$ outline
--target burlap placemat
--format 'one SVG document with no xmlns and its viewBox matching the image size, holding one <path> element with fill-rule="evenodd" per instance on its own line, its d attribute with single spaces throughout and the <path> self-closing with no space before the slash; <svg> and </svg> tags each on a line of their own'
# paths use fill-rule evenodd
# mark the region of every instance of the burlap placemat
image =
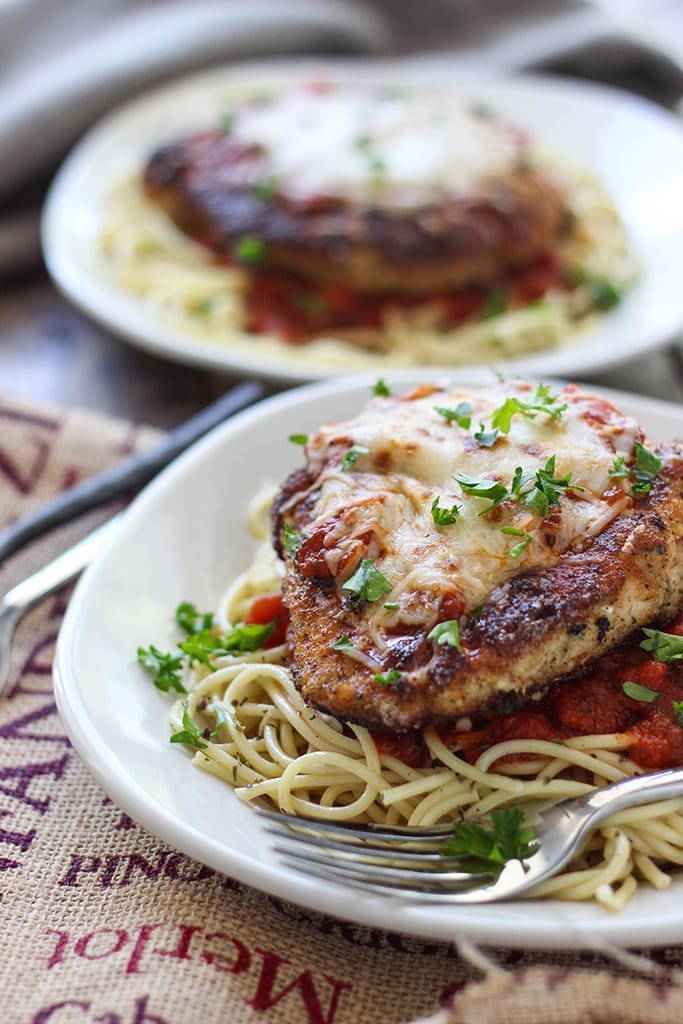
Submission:
<svg viewBox="0 0 683 1024">
<path fill-rule="evenodd" d="M 487 955 L 507 973 L 494 972 L 483 980 L 479 967 L 449 944 L 428 942 L 336 920 L 265 895 L 192 861 L 151 836 L 110 802 L 71 748 L 54 706 L 50 664 L 68 589 L 42 602 L 22 621 L 16 633 L 9 691 L 0 704 L 0 1024 L 356 1024 L 399 1024 L 423 1016 L 435 1021 L 501 1024 L 592 1021 L 677 1022 L 683 1020 L 682 997 L 679 989 L 632 982 L 626 996 L 615 988 L 611 974 L 637 973 L 593 953 L 540 955 L 501 949 Z M 90 414 L 30 407 L 13 400 L 0 400 L 0 529 L 78 479 L 95 472 L 157 437 L 155 432 Z M 0 568 L 1 592 L 51 558 L 108 510 L 38 541 Z M 650 954 L 669 969 L 681 963 L 681 948 Z M 577 983 L 573 969 L 583 968 Z"/>
</svg>

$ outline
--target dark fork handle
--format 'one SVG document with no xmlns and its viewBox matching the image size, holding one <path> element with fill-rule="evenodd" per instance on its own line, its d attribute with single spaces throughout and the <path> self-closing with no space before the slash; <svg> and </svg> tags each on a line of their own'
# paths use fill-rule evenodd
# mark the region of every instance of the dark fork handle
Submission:
<svg viewBox="0 0 683 1024">
<path fill-rule="evenodd" d="M 113 499 L 122 497 L 139 489 L 184 450 L 215 426 L 261 397 L 265 391 L 258 381 L 245 381 L 232 389 L 200 412 L 169 432 L 158 447 L 129 457 L 111 468 L 74 486 L 35 512 L 19 520 L 0 534 L 0 562 L 30 541 L 55 527 Z"/>
</svg>

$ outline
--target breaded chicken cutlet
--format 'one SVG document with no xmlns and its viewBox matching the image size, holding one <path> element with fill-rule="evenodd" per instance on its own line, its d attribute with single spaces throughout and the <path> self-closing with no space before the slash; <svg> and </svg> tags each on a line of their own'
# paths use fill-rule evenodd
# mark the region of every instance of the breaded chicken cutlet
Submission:
<svg viewBox="0 0 683 1024">
<path fill-rule="evenodd" d="M 550 387 L 512 379 L 481 389 L 440 389 L 427 385 L 404 397 L 375 397 L 355 420 L 323 427 L 307 439 L 306 464 L 286 481 L 274 505 L 274 541 L 286 564 L 284 593 L 290 616 L 289 657 L 295 681 L 306 702 L 343 720 L 396 731 L 449 723 L 477 711 L 509 711 L 557 680 L 583 669 L 639 627 L 677 614 L 683 601 L 683 450 L 675 444 L 654 448 L 637 425 L 610 402 L 569 385 L 556 393 Z"/>
</svg>

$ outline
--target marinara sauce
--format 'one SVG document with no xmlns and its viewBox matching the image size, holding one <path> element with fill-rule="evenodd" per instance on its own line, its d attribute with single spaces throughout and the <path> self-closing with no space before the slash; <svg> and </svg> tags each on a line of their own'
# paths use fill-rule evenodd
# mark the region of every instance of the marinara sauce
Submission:
<svg viewBox="0 0 683 1024">
<path fill-rule="evenodd" d="M 456 328 L 469 321 L 509 309 L 515 309 L 541 298 L 552 289 L 565 289 L 570 285 L 555 256 L 548 253 L 529 266 L 509 272 L 505 280 L 494 290 L 476 287 L 426 296 L 364 293 L 324 283 L 311 284 L 294 275 L 281 272 L 252 269 L 245 299 L 245 329 L 251 333 L 272 333 L 292 344 L 304 343 L 322 332 L 337 329 L 380 329 L 387 313 L 393 310 L 407 312 L 416 307 L 428 304 L 434 308 L 438 322 L 443 329 Z"/>
<path fill-rule="evenodd" d="M 579 678 L 554 685 L 540 701 L 532 703 L 522 710 L 478 721 L 472 732 L 451 733 L 443 738 L 458 744 L 467 760 L 474 761 L 486 748 L 503 741 L 517 739 L 561 740 L 576 736 L 621 733 L 630 741 L 626 753 L 642 769 L 652 770 L 683 765 L 683 708 L 676 707 L 683 699 L 683 663 L 679 661 L 665 663 L 654 660 L 652 654 L 640 649 L 640 633 L 638 638 L 605 655 L 593 669 Z M 667 632 L 683 635 L 683 619 L 667 628 Z M 646 699 L 637 699 L 628 693 L 638 693 L 628 683 L 644 688 L 642 694 Z M 530 755 L 513 755 L 505 760 L 523 760 Z"/>
</svg>

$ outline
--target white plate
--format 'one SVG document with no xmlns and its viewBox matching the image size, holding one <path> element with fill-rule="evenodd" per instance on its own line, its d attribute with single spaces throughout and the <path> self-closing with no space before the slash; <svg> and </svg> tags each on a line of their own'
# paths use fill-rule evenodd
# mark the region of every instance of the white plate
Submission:
<svg viewBox="0 0 683 1024">
<path fill-rule="evenodd" d="M 585 947 L 598 938 L 629 945 L 656 945 L 683 941 L 683 876 L 666 893 L 643 888 L 622 913 L 613 916 L 595 905 L 544 901 L 451 908 L 403 904 L 390 898 L 368 897 L 283 869 L 270 853 L 261 821 L 224 783 L 192 767 L 187 751 L 169 743 L 168 698 L 155 689 L 136 662 L 136 647 L 151 643 L 170 650 L 178 638 L 172 615 L 179 600 L 188 599 L 205 608 L 213 607 L 228 582 L 249 563 L 252 544 L 244 521 L 247 502 L 265 481 L 276 483 L 303 461 L 301 451 L 286 439 L 293 432 L 312 431 L 320 423 L 356 414 L 369 394 L 370 379 L 357 377 L 298 388 L 259 404 L 214 431 L 169 468 L 131 505 L 114 537 L 77 585 L 58 640 L 55 668 L 55 688 L 59 708 L 72 742 L 100 784 L 127 813 L 175 847 L 222 872 L 268 892 L 324 912 L 374 926 L 446 940 L 465 935 L 482 943 L 539 948 Z M 620 406 L 638 418 L 654 438 L 683 437 L 683 409 L 634 396 L 618 396 Z M 388 375 L 400 387 L 415 379 L 415 374 Z"/>
<path fill-rule="evenodd" d="M 444 81 L 457 84 L 463 95 L 483 101 L 527 128 L 536 140 L 594 171 L 605 184 L 630 233 L 642 267 L 641 282 L 622 304 L 565 346 L 497 365 L 504 372 L 569 376 L 596 371 L 638 355 L 671 339 L 683 326 L 683 297 L 679 269 L 683 262 L 683 133 L 677 120 L 659 107 L 623 92 L 569 80 L 534 77 L 478 82 L 455 77 L 446 70 L 400 63 L 329 61 L 322 63 L 308 62 L 251 65 L 201 74 L 148 94 L 106 118 L 82 140 L 66 161 L 51 188 L 44 213 L 43 246 L 48 269 L 59 288 L 81 308 L 119 336 L 146 350 L 176 361 L 226 371 L 255 374 L 285 382 L 311 381 L 341 372 L 317 359 L 310 350 L 292 346 L 289 357 L 259 351 L 258 341 L 246 348 L 232 348 L 184 334 L 164 326 L 136 299 L 108 280 L 100 263 L 97 244 L 103 206 L 114 184 L 138 173 L 155 147 L 199 128 L 215 126 L 225 106 L 226 89 L 238 81 L 262 85 L 313 76 L 381 82 Z M 459 372 L 460 379 L 472 379 L 472 371 Z"/>
</svg>

